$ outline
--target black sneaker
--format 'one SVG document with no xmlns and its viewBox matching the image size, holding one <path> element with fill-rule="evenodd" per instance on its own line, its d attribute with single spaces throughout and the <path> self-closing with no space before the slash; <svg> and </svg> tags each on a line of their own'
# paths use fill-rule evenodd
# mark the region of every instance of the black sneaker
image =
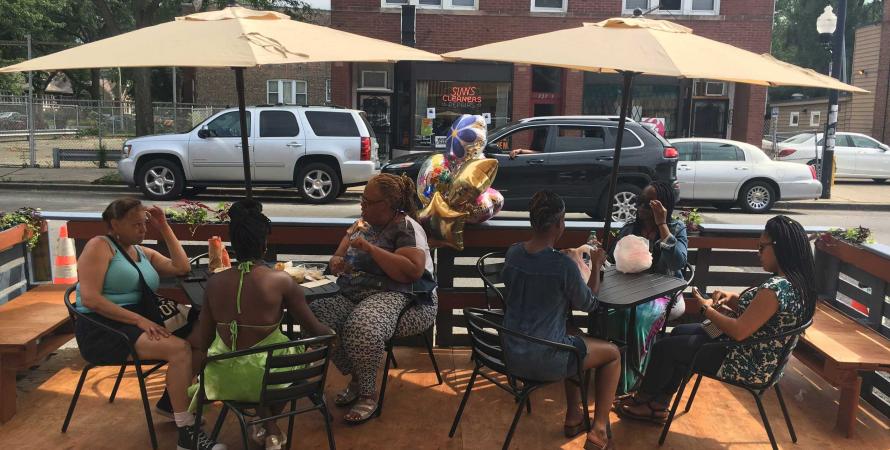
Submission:
<svg viewBox="0 0 890 450">
<path fill-rule="evenodd" d="M 225 450 L 228 448 L 223 444 L 218 443 L 212 440 L 199 428 L 193 425 L 178 428 L 178 439 L 177 450 L 191 450 L 195 439 L 195 435 L 197 432 L 198 443 L 197 450 Z"/>
<path fill-rule="evenodd" d="M 172 405 L 170 401 L 169 394 L 167 390 L 165 389 L 162 396 L 156 404 L 154 409 L 157 414 L 172 420 L 174 417 Z"/>
</svg>

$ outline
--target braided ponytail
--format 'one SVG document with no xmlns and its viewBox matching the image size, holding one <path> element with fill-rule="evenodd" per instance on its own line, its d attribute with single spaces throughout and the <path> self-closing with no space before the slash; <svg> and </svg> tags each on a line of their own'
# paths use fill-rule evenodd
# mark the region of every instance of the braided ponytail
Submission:
<svg viewBox="0 0 890 450">
<path fill-rule="evenodd" d="M 398 175 L 384 173 L 376 176 L 369 181 L 369 184 L 375 184 L 385 196 L 387 202 L 393 210 L 404 213 L 413 219 L 417 219 L 417 206 L 415 201 L 416 189 L 413 180 L 404 174 Z"/>
<path fill-rule="evenodd" d="M 815 268 L 813 254 L 806 232 L 800 223 L 784 215 L 778 215 L 769 220 L 765 227 L 765 231 L 773 242 L 773 249 L 778 265 L 802 300 L 806 308 L 807 318 L 812 317 L 817 300 Z"/>
</svg>

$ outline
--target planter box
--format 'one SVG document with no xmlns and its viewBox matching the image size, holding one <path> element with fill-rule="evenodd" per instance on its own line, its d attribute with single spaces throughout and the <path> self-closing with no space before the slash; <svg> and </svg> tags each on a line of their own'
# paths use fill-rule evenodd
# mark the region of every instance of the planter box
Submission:
<svg viewBox="0 0 890 450">
<path fill-rule="evenodd" d="M 841 261 L 854 266 L 886 282 L 890 282 L 890 260 L 865 246 L 853 244 L 836 238 L 829 235 L 823 235 L 816 239 L 815 248 L 837 258 Z"/>
<path fill-rule="evenodd" d="M 27 240 L 31 236 L 24 224 L 21 224 L 0 232 L 0 251 L 4 251 Z"/>
</svg>

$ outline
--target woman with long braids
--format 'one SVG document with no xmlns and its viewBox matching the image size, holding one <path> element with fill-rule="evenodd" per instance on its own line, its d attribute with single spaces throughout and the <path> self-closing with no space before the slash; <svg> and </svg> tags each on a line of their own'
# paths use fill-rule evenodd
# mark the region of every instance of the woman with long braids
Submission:
<svg viewBox="0 0 890 450">
<path fill-rule="evenodd" d="M 620 352 L 613 343 L 583 335 L 577 328 L 566 326 L 571 310 L 592 311 L 597 307 L 596 293 L 599 289 L 600 271 L 606 256 L 603 249 L 591 247 L 598 245 L 596 241 L 576 249 L 557 251 L 553 247 L 565 231 L 565 204 L 559 196 L 549 191 L 539 191 L 532 197 L 529 207 L 530 222 L 534 231 L 530 240 L 512 245 L 506 253 L 503 273 L 505 285 L 505 308 L 504 327 L 539 338 L 574 346 L 585 357 L 578 361 L 566 352 L 506 336 L 504 346 L 505 353 L 517 375 L 531 380 L 550 381 L 565 379 L 577 373 L 579 361 L 584 369 L 595 369 L 595 411 L 584 449 L 603 449 L 611 447 L 606 432 L 611 407 L 620 374 Z M 584 419 L 580 391 L 577 385 L 565 380 L 566 408 L 564 435 L 573 438 L 584 431 Z M 582 260 L 582 253 L 587 253 L 592 261 L 589 268 Z"/>
<path fill-rule="evenodd" d="M 336 367 L 351 378 L 346 388 L 336 395 L 335 405 L 352 407 L 343 418 L 349 423 L 358 424 L 372 418 L 377 409 L 377 372 L 384 359 L 385 342 L 392 337 L 418 334 L 433 325 L 437 311 L 437 296 L 431 285 L 426 295 L 415 295 L 413 284 L 433 272 L 433 264 L 425 231 L 416 220 L 415 187 L 413 181 L 404 175 L 380 174 L 369 180 L 361 199 L 361 217 L 346 233 L 330 262 L 331 272 L 336 275 L 341 289 L 339 295 L 314 301 L 309 306 L 322 322 L 334 328 L 339 336 L 341 345 L 335 349 L 332 358 Z M 411 301 L 415 303 L 399 321 L 398 315 Z"/>
<path fill-rule="evenodd" d="M 672 217 L 676 198 L 674 188 L 664 181 L 655 181 L 646 187 L 638 197 L 636 219 L 625 224 L 613 241 L 610 256 L 614 251 L 614 245 L 622 238 L 629 235 L 640 236 L 648 240 L 653 259 L 651 270 L 656 273 L 683 278 L 681 271 L 687 262 L 687 231 L 684 223 Z M 644 373 L 648 360 L 646 356 L 656 336 L 666 319 L 665 310 L 671 299 L 663 297 L 636 307 L 636 330 L 625 330 L 629 325 L 629 310 L 610 311 L 608 321 L 608 336 L 623 339 L 629 332 L 636 333 L 636 341 L 639 346 L 636 350 L 640 356 L 640 368 L 626 367 L 619 388 L 619 392 L 629 392 L 638 380 L 635 369 Z M 671 310 L 671 318 L 679 317 L 686 310 L 682 295 Z"/>
<path fill-rule="evenodd" d="M 286 342 L 290 340 L 280 329 L 285 307 L 306 334 L 317 335 L 333 334 L 333 330 L 319 322 L 308 307 L 302 290 L 288 273 L 269 268 L 263 261 L 268 234 L 272 231 L 270 221 L 262 212 L 262 204 L 248 198 L 234 203 L 229 210 L 230 220 L 229 228 L 231 243 L 239 260 L 238 266 L 213 275 L 208 280 L 197 332 L 202 353 L 211 356 L 262 346 Z M 207 364 L 205 371 L 205 390 L 208 399 L 221 399 L 245 402 L 258 402 L 264 374 L 266 353 L 259 353 Z M 250 434 L 255 441 L 269 450 L 279 450 L 287 439 L 273 420 L 261 426 L 253 427 Z M 268 417 L 281 411 L 259 410 L 258 415 Z"/>
<path fill-rule="evenodd" d="M 758 249 L 762 268 L 774 275 L 756 288 L 751 288 L 740 294 L 716 290 L 709 300 L 693 294 L 690 304 L 704 317 L 708 319 L 728 337 L 722 338 L 739 341 L 769 337 L 801 326 L 812 317 L 817 299 L 815 288 L 816 283 L 813 255 L 806 233 L 799 223 L 781 214 L 769 220 L 760 238 Z M 669 401 L 679 387 L 693 357 L 702 345 L 712 340 L 703 330 L 701 324 L 689 324 L 676 327 L 668 338 L 657 341 L 652 349 L 650 362 L 638 392 L 617 405 L 619 415 L 626 418 L 662 422 L 667 418 Z M 751 346 L 701 350 L 693 369 L 700 373 L 713 374 L 723 378 L 751 383 L 765 383 L 778 366 L 782 349 L 791 337 Z"/>
</svg>

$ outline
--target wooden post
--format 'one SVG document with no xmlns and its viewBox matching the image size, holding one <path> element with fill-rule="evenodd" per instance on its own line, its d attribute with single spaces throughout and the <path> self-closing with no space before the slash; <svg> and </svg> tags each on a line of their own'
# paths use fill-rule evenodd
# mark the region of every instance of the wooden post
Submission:
<svg viewBox="0 0 890 450">
<path fill-rule="evenodd" d="M 844 433 L 847 438 L 853 438 L 855 426 L 857 419 L 857 415 L 862 379 L 856 371 L 846 371 L 839 383 L 840 394 L 838 414 L 837 415 L 836 428 Z"/>
</svg>

